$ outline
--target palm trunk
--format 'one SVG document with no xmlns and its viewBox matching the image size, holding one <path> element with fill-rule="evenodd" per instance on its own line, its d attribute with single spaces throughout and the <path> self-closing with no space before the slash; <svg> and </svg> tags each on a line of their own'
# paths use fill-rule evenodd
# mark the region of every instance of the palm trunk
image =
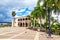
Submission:
<svg viewBox="0 0 60 40">
<path fill-rule="evenodd" d="M 40 32 L 42 28 L 42 21 L 40 17 Z"/>
<path fill-rule="evenodd" d="M 12 27 L 14 27 L 14 17 L 12 20 Z"/>
<path fill-rule="evenodd" d="M 48 36 L 52 37 L 51 36 L 51 32 L 50 21 L 50 8 L 48 8 Z"/>
<path fill-rule="evenodd" d="M 35 18 L 33 18 L 34 22 L 33 29 L 35 29 Z"/>
<path fill-rule="evenodd" d="M 34 19 L 34 28 L 35 26 L 35 17 Z"/>
</svg>

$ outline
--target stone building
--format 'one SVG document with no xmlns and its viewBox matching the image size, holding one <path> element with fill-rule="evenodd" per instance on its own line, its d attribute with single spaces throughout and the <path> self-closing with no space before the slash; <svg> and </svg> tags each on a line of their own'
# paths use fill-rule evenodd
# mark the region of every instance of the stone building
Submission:
<svg viewBox="0 0 60 40">
<path fill-rule="evenodd" d="M 30 22 L 30 18 L 29 18 L 25 16 L 21 17 L 23 16 L 19 17 L 17 17 L 13 18 L 12 23 L 12 27 L 27 27 L 31 26 Z"/>
</svg>

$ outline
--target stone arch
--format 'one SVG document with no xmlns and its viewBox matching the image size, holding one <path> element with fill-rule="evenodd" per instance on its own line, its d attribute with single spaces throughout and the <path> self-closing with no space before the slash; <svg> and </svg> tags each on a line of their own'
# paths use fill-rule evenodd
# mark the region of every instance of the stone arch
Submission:
<svg viewBox="0 0 60 40">
<path fill-rule="evenodd" d="M 27 28 L 28 24 L 28 23 L 25 23 Z"/>
</svg>

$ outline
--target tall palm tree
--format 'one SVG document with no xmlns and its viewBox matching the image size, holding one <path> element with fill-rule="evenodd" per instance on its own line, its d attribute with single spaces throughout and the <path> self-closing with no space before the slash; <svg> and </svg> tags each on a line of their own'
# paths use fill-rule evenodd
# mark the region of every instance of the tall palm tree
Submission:
<svg viewBox="0 0 60 40">
<path fill-rule="evenodd" d="M 37 9 L 36 14 L 37 16 L 40 20 L 40 31 L 42 28 L 42 20 L 40 19 L 45 18 L 46 14 L 46 12 L 44 8 L 43 9 L 43 5 L 42 7 L 40 3 L 42 3 L 40 2 L 44 0 L 38 0 L 37 4 L 36 8 L 37 6 L 36 11 Z"/>
<path fill-rule="evenodd" d="M 49 37 L 51 37 L 51 33 L 50 22 L 50 17 L 51 13 L 50 15 L 52 6 L 52 0 L 44 0 L 44 5 L 43 5 L 45 8 L 47 14 L 48 12 L 48 31 Z"/>
<path fill-rule="evenodd" d="M 31 18 L 33 18 L 34 22 L 33 28 L 35 29 L 35 22 L 36 18 L 35 11 L 34 9 L 31 13 Z"/>
<path fill-rule="evenodd" d="M 42 27 L 42 20 L 40 19 L 45 18 L 46 14 L 46 13 L 42 6 L 40 6 L 40 4 L 41 0 L 38 0 L 36 7 L 34 9 L 31 14 L 33 16 L 34 22 L 34 27 L 35 25 L 35 21 L 38 17 L 40 20 L 40 30 Z"/>
<path fill-rule="evenodd" d="M 14 16 L 16 15 L 15 11 L 12 11 L 12 17 L 13 15 L 12 24 L 12 28 L 14 24 Z"/>
<path fill-rule="evenodd" d="M 55 12 L 59 9 L 60 9 L 60 5 L 58 4 L 60 4 L 60 0 L 44 0 L 44 5 L 43 5 L 45 8 L 48 14 L 48 26 L 49 32 L 49 36 L 51 36 L 50 30 L 51 32 L 50 25 L 50 16 L 53 9 Z"/>
<path fill-rule="evenodd" d="M 59 13 L 60 9 L 60 0 L 54 0 L 52 1 L 54 5 L 53 7 L 52 7 L 56 15 L 57 14 L 58 15 L 57 18 L 58 21 L 58 17 L 60 12 Z M 57 12 L 57 13 L 56 14 L 56 12 Z"/>
</svg>

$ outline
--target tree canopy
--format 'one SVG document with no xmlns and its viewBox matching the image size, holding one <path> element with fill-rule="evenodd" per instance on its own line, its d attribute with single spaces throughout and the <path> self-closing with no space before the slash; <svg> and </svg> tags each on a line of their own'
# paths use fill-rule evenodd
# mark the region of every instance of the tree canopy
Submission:
<svg viewBox="0 0 60 40">
<path fill-rule="evenodd" d="M 16 15 L 15 11 L 12 11 L 12 16 L 14 17 Z"/>
</svg>

